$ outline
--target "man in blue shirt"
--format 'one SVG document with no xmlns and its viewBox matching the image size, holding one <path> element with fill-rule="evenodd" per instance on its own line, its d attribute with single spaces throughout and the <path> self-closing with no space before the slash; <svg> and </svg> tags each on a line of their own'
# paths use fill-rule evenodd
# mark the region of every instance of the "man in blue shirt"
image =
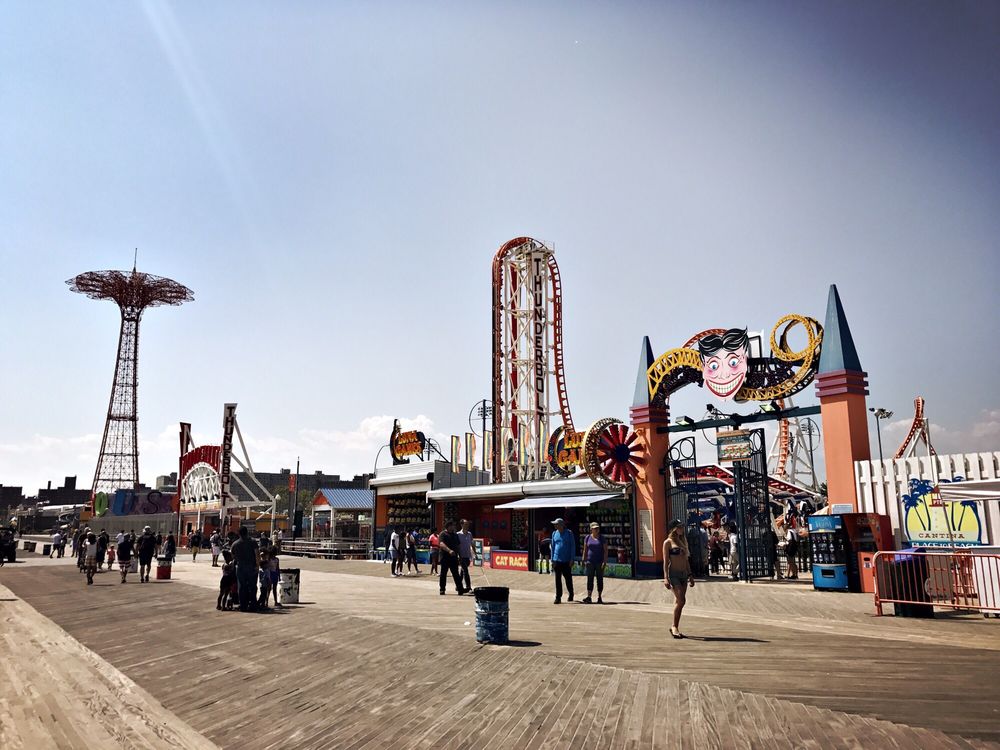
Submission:
<svg viewBox="0 0 1000 750">
<path fill-rule="evenodd" d="M 551 557 L 553 569 L 555 576 L 556 592 L 554 604 L 560 604 L 562 596 L 562 578 L 565 577 L 568 602 L 573 602 L 573 594 L 572 568 L 576 550 L 576 544 L 573 532 L 566 528 L 563 518 L 557 518 L 554 522 L 556 529 L 551 536 Z"/>
</svg>

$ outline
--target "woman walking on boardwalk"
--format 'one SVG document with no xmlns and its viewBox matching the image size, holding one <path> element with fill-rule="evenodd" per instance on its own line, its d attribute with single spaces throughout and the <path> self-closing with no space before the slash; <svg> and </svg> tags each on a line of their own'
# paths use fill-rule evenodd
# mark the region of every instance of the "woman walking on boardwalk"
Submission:
<svg viewBox="0 0 1000 750">
<path fill-rule="evenodd" d="M 439 556 L 440 556 L 438 531 L 436 527 L 431 529 L 431 533 L 429 538 L 430 550 L 431 575 L 439 573 Z"/>
<path fill-rule="evenodd" d="M 664 574 L 664 586 L 673 593 L 675 600 L 673 615 L 673 624 L 670 631 L 673 638 L 684 638 L 679 629 L 681 614 L 686 602 L 687 587 L 694 587 L 694 580 L 691 571 L 688 546 L 682 520 L 675 519 L 669 523 L 668 535 L 663 544 Z"/>
</svg>

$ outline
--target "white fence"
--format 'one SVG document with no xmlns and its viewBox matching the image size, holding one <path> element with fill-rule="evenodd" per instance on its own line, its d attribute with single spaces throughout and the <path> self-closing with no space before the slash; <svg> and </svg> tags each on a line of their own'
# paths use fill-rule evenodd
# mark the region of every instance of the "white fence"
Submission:
<svg viewBox="0 0 1000 750">
<path fill-rule="evenodd" d="M 977 503 L 974 514 L 965 509 L 965 515 L 951 515 L 948 530 L 942 530 L 945 508 L 929 508 L 922 503 L 915 507 L 910 479 L 926 480 L 932 484 L 938 481 L 962 479 L 967 480 L 1000 478 L 1000 451 L 991 452 L 914 457 L 905 459 L 863 462 L 855 462 L 855 475 L 860 511 L 884 514 L 890 517 L 898 544 L 903 544 L 910 538 L 921 537 L 926 532 L 926 538 L 933 536 L 931 526 L 940 544 L 942 535 L 954 534 L 959 538 L 971 540 L 977 531 L 982 544 L 1000 544 L 1000 508 L 997 503 Z M 909 535 L 907 531 L 908 513 L 911 520 Z M 914 517 L 919 520 L 919 525 L 913 522 Z M 955 506 L 958 512 L 964 510 Z"/>
</svg>

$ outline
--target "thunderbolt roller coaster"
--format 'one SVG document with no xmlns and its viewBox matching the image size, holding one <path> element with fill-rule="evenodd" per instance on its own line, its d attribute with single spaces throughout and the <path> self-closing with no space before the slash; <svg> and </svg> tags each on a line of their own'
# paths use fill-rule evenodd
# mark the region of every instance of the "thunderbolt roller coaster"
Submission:
<svg viewBox="0 0 1000 750">
<path fill-rule="evenodd" d="M 594 482 L 607 489 L 620 489 L 636 476 L 643 461 L 637 435 L 619 420 L 611 418 L 600 419 L 582 433 L 575 429 L 566 386 L 564 356 L 562 284 L 553 249 L 530 237 L 518 237 L 502 245 L 494 256 L 492 266 L 493 417 L 490 449 L 494 481 L 533 480 L 557 476 L 570 476 L 579 465 Z M 559 414 L 563 426 L 550 431 L 550 418 Z M 558 402 L 557 412 L 549 398 L 553 382 Z"/>
</svg>

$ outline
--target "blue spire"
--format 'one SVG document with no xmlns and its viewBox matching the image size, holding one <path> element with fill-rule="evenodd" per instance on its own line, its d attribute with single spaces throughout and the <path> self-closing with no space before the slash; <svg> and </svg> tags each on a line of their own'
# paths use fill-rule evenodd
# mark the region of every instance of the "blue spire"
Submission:
<svg viewBox="0 0 1000 750">
<path fill-rule="evenodd" d="M 825 321 L 821 355 L 818 372 L 825 373 L 842 370 L 863 372 L 836 285 L 830 285 L 828 303 Z"/>
<path fill-rule="evenodd" d="M 655 361 L 650 341 L 648 336 L 644 336 L 640 356 L 632 407 L 645 407 L 650 405 L 649 390 L 647 374 L 648 369 Z"/>
</svg>

